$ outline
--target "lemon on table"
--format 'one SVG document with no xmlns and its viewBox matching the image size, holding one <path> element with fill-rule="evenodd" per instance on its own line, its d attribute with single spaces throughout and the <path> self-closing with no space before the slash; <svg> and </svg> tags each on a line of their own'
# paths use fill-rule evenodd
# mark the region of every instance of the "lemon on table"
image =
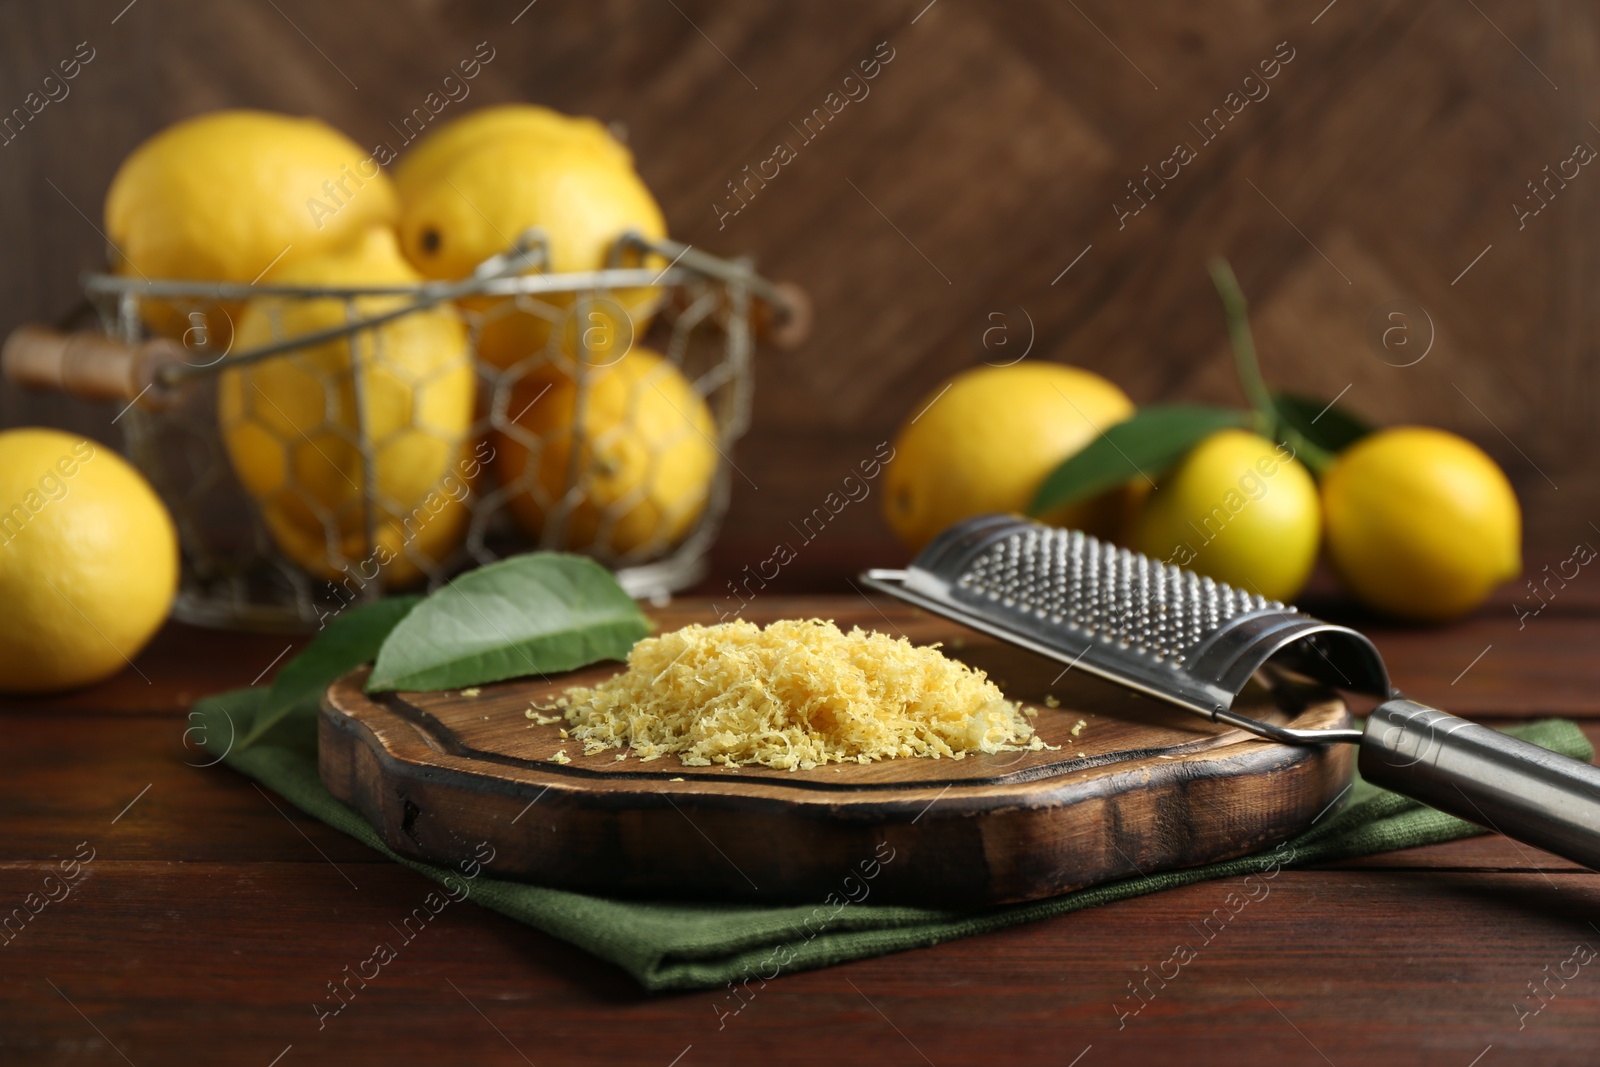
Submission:
<svg viewBox="0 0 1600 1067">
<path fill-rule="evenodd" d="M 1315 482 L 1288 448 L 1246 431 L 1228 428 L 1205 438 L 1159 481 L 1138 512 L 1131 531 L 1132 548 L 1154 559 L 1188 569 L 1272 600 L 1289 601 L 1303 588 L 1317 557 L 1321 519 Z"/>
<path fill-rule="evenodd" d="M 440 563 L 458 543 L 468 517 L 466 508 L 451 498 L 452 479 L 460 480 L 473 412 L 475 383 L 462 324 L 452 310 L 432 308 L 403 315 L 375 328 L 222 373 L 217 405 L 222 437 L 239 480 L 260 504 L 264 519 L 284 553 L 312 573 L 332 579 L 353 566 L 368 580 L 381 568 L 391 585 L 405 585 L 422 574 L 416 557 Z M 375 227 L 347 251 L 292 266 L 281 274 L 282 282 L 307 285 L 408 285 L 421 281 L 399 253 L 392 231 Z M 249 304 L 238 322 L 239 345 L 252 347 L 341 325 L 352 311 L 343 299 L 260 298 Z M 376 543 L 368 541 L 361 440 L 369 442 L 376 507 Z M 406 296 L 368 296 L 354 299 L 354 313 L 365 318 L 406 303 Z"/>
<path fill-rule="evenodd" d="M 138 278 L 199 280 L 250 283 L 270 267 L 287 268 L 347 244 L 374 224 L 394 224 L 399 214 L 398 194 L 375 160 L 347 137 L 318 120 L 252 110 L 220 110 L 176 123 L 145 141 L 123 161 L 109 187 L 104 208 L 106 233 L 114 247 L 116 273 Z M 191 326 L 178 302 L 146 302 L 146 320 L 152 328 L 169 336 L 182 336 Z M 222 352 L 237 306 L 225 304 L 222 315 L 207 310 L 212 349 Z"/>
<path fill-rule="evenodd" d="M 1439 429 L 1399 426 L 1366 436 L 1340 455 L 1324 478 L 1322 489 L 1329 554 L 1342 583 L 1364 604 L 1392 615 L 1420 621 L 1443 621 L 1478 607 L 1495 587 L 1515 577 L 1521 570 L 1521 516 L 1517 498 L 1506 476 L 1490 457 L 1471 442 Z"/>
<path fill-rule="evenodd" d="M 1025 512 L 1047 473 L 1098 437 L 1101 432 L 1132 414 L 1135 406 L 1116 385 L 1091 372 L 1055 363 L 1025 361 L 1004 367 L 982 367 L 962 372 L 921 399 L 894 439 L 894 456 L 885 476 L 884 518 L 907 548 L 916 551 L 953 522 L 987 512 Z M 1124 506 L 1121 492 L 1057 509 L 1043 518 L 1051 523 L 1110 534 Z"/>
<path fill-rule="evenodd" d="M 404 154 L 395 167 L 394 182 L 403 198 L 435 181 L 439 173 L 449 168 L 457 157 L 485 142 L 515 139 L 549 147 L 553 150 L 571 149 L 590 151 L 624 169 L 632 169 L 632 153 L 594 118 L 566 115 L 545 107 L 526 104 L 502 104 L 474 110 L 429 132 Z"/>
<path fill-rule="evenodd" d="M 506 417 L 515 420 L 495 435 L 496 467 L 513 515 L 530 535 L 538 539 L 567 506 L 565 533 L 556 547 L 593 550 L 608 558 L 647 558 L 680 541 L 705 510 L 718 460 L 715 423 L 707 403 L 671 362 L 645 348 L 635 348 L 615 364 L 583 368 L 585 390 L 580 409 L 578 364 L 571 360 L 539 366 L 510 389 Z M 568 486 L 569 464 L 577 462 L 577 484 Z"/>
<path fill-rule="evenodd" d="M 667 229 L 660 208 L 640 178 L 632 170 L 588 147 L 518 138 L 481 141 L 439 167 L 428 180 L 408 183 L 402 207 L 400 234 L 405 255 L 427 278 L 446 279 L 465 277 L 483 260 L 505 251 L 529 227 L 544 228 L 550 258 L 543 269 L 553 272 L 593 271 L 605 267 L 610 250 L 622 233 L 632 230 L 647 238 L 664 238 Z M 491 364 L 504 369 L 545 348 L 553 331 L 551 320 L 517 306 L 506 298 L 473 297 L 463 301 L 465 307 L 485 313 L 478 342 L 478 355 Z M 597 336 L 615 339 L 597 347 L 600 360 L 612 354 L 612 346 L 643 332 L 660 299 L 658 287 L 642 286 L 611 293 L 620 311 L 606 305 L 593 311 L 602 321 L 581 323 L 585 329 L 598 324 Z M 537 299 L 560 310 L 573 306 L 572 294 L 551 294 Z M 626 317 L 628 322 L 602 320 Z"/>
<path fill-rule="evenodd" d="M 0 432 L 0 628 L 0 692 L 46 692 L 85 685 L 112 676 L 136 656 L 166 618 L 178 586 L 179 554 L 176 533 L 167 511 L 143 477 L 111 449 L 76 435 L 45 429 L 17 429 Z"/>
</svg>

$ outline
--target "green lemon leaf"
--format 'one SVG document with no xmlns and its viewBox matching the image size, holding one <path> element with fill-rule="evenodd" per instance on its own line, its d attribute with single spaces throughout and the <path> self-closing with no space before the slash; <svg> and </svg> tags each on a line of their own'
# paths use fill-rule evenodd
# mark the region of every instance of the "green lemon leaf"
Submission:
<svg viewBox="0 0 1600 1067">
<path fill-rule="evenodd" d="M 1337 453 L 1361 438 L 1373 432 L 1374 427 L 1345 409 L 1314 398 L 1280 392 L 1273 395 L 1273 403 L 1281 424 L 1288 426 L 1314 445 L 1330 453 Z"/>
<path fill-rule="evenodd" d="M 1250 414 L 1232 409 L 1188 404 L 1142 406 L 1130 418 L 1103 431 L 1098 438 L 1054 469 L 1042 482 L 1028 511 L 1036 517 L 1057 507 L 1094 496 L 1139 477 L 1158 478 L 1203 438 L 1223 428 L 1250 426 Z"/>
<path fill-rule="evenodd" d="M 294 711 L 308 709 L 315 716 L 323 693 L 332 681 L 358 666 L 375 658 L 384 640 L 399 621 L 423 599 L 419 595 L 388 598 L 350 608 L 336 617 L 298 654 L 281 669 L 265 692 L 251 728 L 237 746 L 241 750 L 252 744 Z"/>
<path fill-rule="evenodd" d="M 431 595 L 401 620 L 383 643 L 367 686 L 368 691 L 450 689 L 522 676 L 564 671 L 604 660 L 623 660 L 636 641 L 650 633 L 649 621 L 608 570 L 587 557 L 551 552 L 535 552 L 506 559 L 465 573 Z"/>
</svg>

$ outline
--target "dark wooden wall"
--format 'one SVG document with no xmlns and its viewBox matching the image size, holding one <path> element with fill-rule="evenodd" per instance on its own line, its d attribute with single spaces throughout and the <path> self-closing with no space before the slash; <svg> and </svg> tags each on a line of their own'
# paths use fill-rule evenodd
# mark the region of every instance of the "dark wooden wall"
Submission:
<svg viewBox="0 0 1600 1067">
<path fill-rule="evenodd" d="M 1291 3 L 1070 0 L 742 3 L 672 0 L 309 3 L 304 0 L 106 0 L 90 4 L 0 4 L 0 110 L 10 110 L 83 40 L 96 50 L 70 90 L 0 151 L 0 329 L 61 314 L 74 303 L 78 274 L 101 263 L 100 201 L 119 159 L 160 126 L 205 109 L 244 105 L 315 114 L 374 144 L 482 40 L 496 50 L 467 104 L 523 99 L 621 122 L 676 236 L 717 252 L 753 254 L 768 275 L 804 284 L 817 303 L 816 333 L 802 350 L 761 355 L 754 429 L 735 457 L 759 489 L 740 481 L 721 557 L 728 571 L 758 560 L 947 375 L 979 361 L 1010 359 L 1032 339 L 1031 357 L 1079 363 L 1116 379 L 1137 399 L 1236 399 L 1205 260 L 1226 253 L 1252 299 L 1266 372 L 1280 384 L 1334 396 L 1380 422 L 1434 422 L 1473 437 L 1501 459 L 1521 490 L 1534 536 L 1570 544 L 1600 512 L 1590 466 L 1598 385 L 1594 299 L 1600 286 L 1600 166 L 1548 185 L 1549 206 L 1520 222 L 1514 204 L 1536 205 L 1527 186 L 1600 139 L 1600 10 L 1575 0 Z M 717 222 L 728 181 L 759 160 L 883 41 L 894 54 L 877 79 L 736 216 Z M 849 508 L 789 569 L 794 578 L 897 555 L 877 516 L 877 496 Z M 110 410 L 0 390 L 0 424 L 58 423 L 113 440 Z M 1137 216 L 1118 221 L 1130 181 L 1169 158 L 1180 141 L 1197 153 Z M 1262 86 L 1243 79 L 1276 54 L 1292 56 L 1209 143 L 1191 125 Z M 1386 352 L 1368 339 L 1370 322 L 1404 299 L 1413 346 Z"/>
</svg>

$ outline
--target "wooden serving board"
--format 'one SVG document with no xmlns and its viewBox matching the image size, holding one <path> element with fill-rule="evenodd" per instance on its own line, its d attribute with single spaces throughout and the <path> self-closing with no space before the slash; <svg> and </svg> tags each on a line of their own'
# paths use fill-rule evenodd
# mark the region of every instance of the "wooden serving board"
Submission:
<svg viewBox="0 0 1600 1067">
<path fill-rule="evenodd" d="M 569 685 L 594 683 L 622 669 L 611 663 L 548 679 L 485 686 L 478 692 L 364 694 L 365 668 L 338 680 L 326 694 L 320 728 L 320 776 L 334 795 L 362 812 L 393 850 L 451 866 L 493 853 L 490 874 L 601 895 L 814 902 L 832 895 L 880 902 L 975 906 L 1037 898 L 1133 874 L 1205 863 L 1262 849 L 1302 831 L 1339 799 L 1352 775 L 1351 746 L 1293 747 L 1262 741 L 948 624 L 917 625 L 916 641 L 943 640 L 947 652 L 989 672 L 1010 698 L 1034 706 L 1038 735 L 1060 750 L 1011 752 L 954 760 L 904 759 L 793 771 L 759 768 L 683 767 L 676 757 L 616 761 L 617 749 L 585 758 L 581 742 L 563 740 L 559 724 L 537 725 L 524 715 L 531 702 L 546 705 Z M 1253 684 L 1237 705 L 1260 717 L 1306 729 L 1347 725 L 1346 705 L 1325 691 L 1287 682 L 1269 689 Z M 549 762 L 562 749 L 572 762 Z"/>
</svg>

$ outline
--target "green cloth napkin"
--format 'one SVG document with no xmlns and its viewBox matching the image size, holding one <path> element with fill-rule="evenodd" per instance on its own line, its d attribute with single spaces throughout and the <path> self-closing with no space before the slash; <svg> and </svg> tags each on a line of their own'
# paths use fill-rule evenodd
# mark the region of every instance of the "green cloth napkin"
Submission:
<svg viewBox="0 0 1600 1067">
<path fill-rule="evenodd" d="M 196 703 L 200 731 L 190 742 L 228 748 L 224 762 L 279 793 L 300 809 L 391 858 L 460 892 L 464 882 L 476 902 L 569 942 L 619 966 L 651 990 L 713 987 L 929 945 L 1205 880 L 1252 875 L 1272 878 L 1280 867 L 1299 867 L 1459 838 L 1485 832 L 1478 827 L 1357 779 L 1346 807 L 1288 843 L 1251 857 L 1114 882 L 1030 903 L 960 911 L 869 904 L 776 906 L 617 900 L 481 876 L 467 882 L 458 871 L 417 862 L 389 851 L 361 815 L 334 798 L 322 784 L 317 770 L 315 708 L 304 704 L 249 748 L 236 752 L 226 739 L 247 734 L 267 690 L 256 687 L 224 693 Z M 1574 722 L 1553 719 L 1522 724 L 1506 732 L 1571 757 L 1590 760 L 1594 751 Z"/>
</svg>

